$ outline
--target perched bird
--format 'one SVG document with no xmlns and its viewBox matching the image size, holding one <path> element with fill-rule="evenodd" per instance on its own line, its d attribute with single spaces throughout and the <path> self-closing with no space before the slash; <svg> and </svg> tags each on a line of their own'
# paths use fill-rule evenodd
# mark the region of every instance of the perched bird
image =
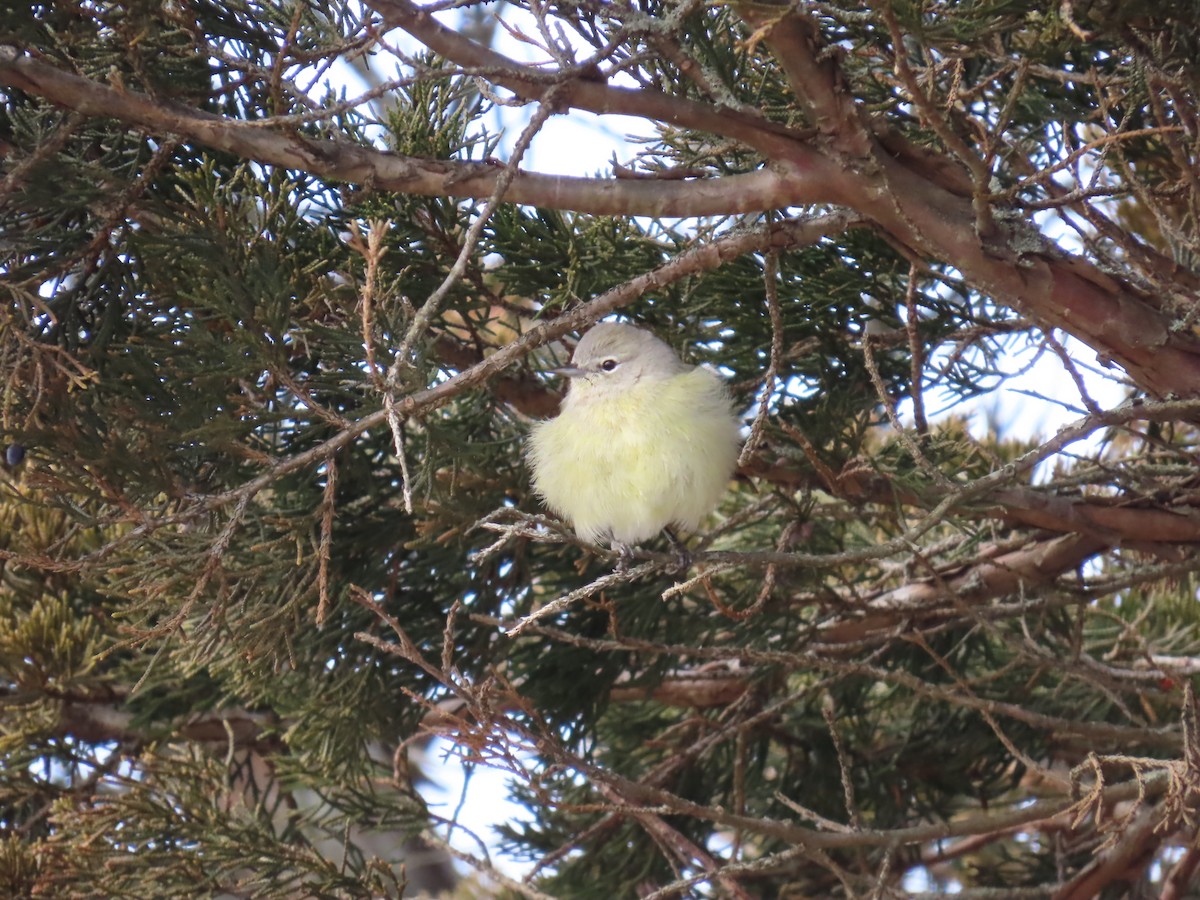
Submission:
<svg viewBox="0 0 1200 900">
<path fill-rule="evenodd" d="M 594 326 L 578 343 L 569 366 L 555 371 L 572 379 L 558 417 L 536 423 L 530 438 L 529 454 L 534 486 L 548 507 L 568 520 L 578 536 L 591 543 L 603 539 L 624 547 L 645 541 L 672 524 L 694 531 L 720 500 L 733 473 L 739 450 L 739 424 L 723 381 L 711 370 L 683 363 L 668 345 L 646 330 L 627 324 L 604 323 Z"/>
</svg>

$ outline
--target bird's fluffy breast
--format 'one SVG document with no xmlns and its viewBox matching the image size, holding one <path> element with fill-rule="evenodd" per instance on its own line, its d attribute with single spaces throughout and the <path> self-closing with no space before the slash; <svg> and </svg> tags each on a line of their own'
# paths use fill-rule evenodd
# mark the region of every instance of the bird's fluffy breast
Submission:
<svg viewBox="0 0 1200 900">
<path fill-rule="evenodd" d="M 640 382 L 623 391 L 576 396 L 555 419 L 539 423 L 531 434 L 530 453 L 535 486 L 549 507 L 570 520 L 578 535 L 591 542 L 606 536 L 620 543 L 637 543 L 650 538 L 672 522 L 693 530 L 718 502 L 727 485 L 738 454 L 738 426 L 722 381 L 713 373 L 700 367 L 668 379 Z"/>
</svg>

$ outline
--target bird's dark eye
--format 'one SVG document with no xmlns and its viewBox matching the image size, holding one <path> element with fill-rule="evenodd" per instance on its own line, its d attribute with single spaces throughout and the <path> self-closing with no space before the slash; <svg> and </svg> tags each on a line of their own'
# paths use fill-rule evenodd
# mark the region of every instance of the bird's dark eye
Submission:
<svg viewBox="0 0 1200 900">
<path fill-rule="evenodd" d="M 607 372 L 611 372 L 617 368 L 618 364 L 617 360 L 611 358 L 604 360 L 601 364 L 601 369 Z"/>
</svg>

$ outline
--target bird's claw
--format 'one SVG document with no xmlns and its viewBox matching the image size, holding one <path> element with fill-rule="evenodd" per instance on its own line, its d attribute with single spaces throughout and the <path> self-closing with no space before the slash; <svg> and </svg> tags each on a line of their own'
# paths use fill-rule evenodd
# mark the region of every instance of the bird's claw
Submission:
<svg viewBox="0 0 1200 900">
<path fill-rule="evenodd" d="M 667 537 L 671 550 L 675 557 L 676 567 L 680 573 L 684 573 L 692 566 L 692 554 L 685 544 L 676 536 L 670 528 L 665 528 L 664 532 Z"/>
</svg>

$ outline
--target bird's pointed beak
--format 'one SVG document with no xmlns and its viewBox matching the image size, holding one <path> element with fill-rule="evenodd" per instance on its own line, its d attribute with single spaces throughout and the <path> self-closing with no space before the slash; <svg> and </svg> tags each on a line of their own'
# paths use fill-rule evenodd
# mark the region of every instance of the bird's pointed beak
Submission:
<svg viewBox="0 0 1200 900">
<path fill-rule="evenodd" d="M 574 366 L 567 366 L 545 370 L 552 374 L 559 375 L 572 378 L 584 376 L 588 374 L 587 370 Z"/>
</svg>

